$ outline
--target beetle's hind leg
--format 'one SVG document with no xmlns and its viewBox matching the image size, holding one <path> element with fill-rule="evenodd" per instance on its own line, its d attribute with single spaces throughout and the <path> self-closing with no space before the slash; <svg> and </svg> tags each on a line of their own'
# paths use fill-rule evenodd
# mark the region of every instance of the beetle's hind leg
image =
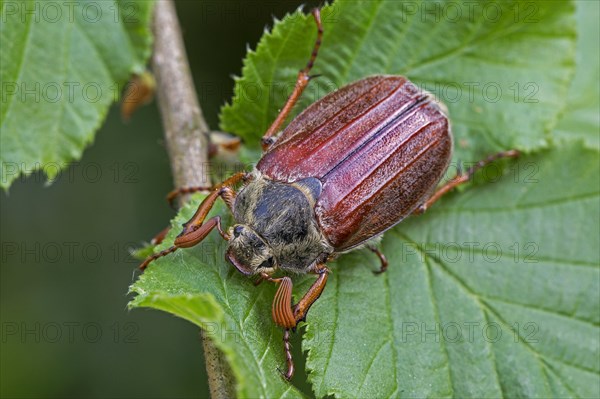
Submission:
<svg viewBox="0 0 600 399">
<path fill-rule="evenodd" d="M 264 273 L 260 275 L 260 281 L 267 280 L 279 284 L 273 301 L 272 310 L 272 317 L 276 324 L 284 329 L 284 335 L 283 339 L 286 358 L 288 368 L 286 372 L 281 374 L 288 380 L 292 378 L 294 371 L 294 365 L 291 353 L 289 338 L 289 334 L 290 330 L 295 331 L 298 322 L 305 320 L 308 311 L 312 305 L 320 296 L 326 284 L 329 272 L 329 270 L 323 263 L 316 263 L 309 272 L 318 274 L 318 278 L 295 306 L 291 305 L 293 284 L 289 277 L 273 278 Z"/>
<path fill-rule="evenodd" d="M 379 259 L 381 264 L 380 269 L 376 271 L 374 271 L 374 274 L 380 274 L 386 271 L 388 267 L 388 262 L 386 257 L 385 256 L 376 246 L 372 245 L 368 245 L 367 248 L 378 256 Z"/>
<path fill-rule="evenodd" d="M 279 131 L 293 107 L 296 103 L 312 77 L 309 74 L 317 57 L 321 43 L 323 34 L 323 29 L 321 21 L 319 9 L 313 9 L 312 13 L 314 17 L 317 27 L 317 38 L 315 42 L 311 56 L 306 66 L 298 74 L 294 89 L 284 106 L 272 124 L 262 138 L 262 146 L 264 152 L 275 142 L 275 136 Z"/>
<path fill-rule="evenodd" d="M 515 158 L 519 156 L 519 150 L 510 150 L 501 152 L 491 155 L 484 159 L 478 162 L 473 166 L 467 170 L 464 174 L 459 172 L 453 179 L 449 181 L 434 192 L 434 193 L 428 200 L 413 211 L 413 214 L 422 214 L 438 200 L 444 195 L 460 185 L 470 181 L 476 172 L 490 163 L 502 158 Z"/>
</svg>

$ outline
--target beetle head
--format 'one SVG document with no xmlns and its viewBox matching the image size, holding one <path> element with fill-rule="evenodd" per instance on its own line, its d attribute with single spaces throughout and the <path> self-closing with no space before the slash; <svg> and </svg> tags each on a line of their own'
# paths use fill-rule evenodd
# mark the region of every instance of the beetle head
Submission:
<svg viewBox="0 0 600 399">
<path fill-rule="evenodd" d="M 251 228 L 247 225 L 237 224 L 230 229 L 230 234 L 231 238 L 228 244 L 228 248 L 225 255 L 227 260 L 231 263 L 242 273 L 248 275 L 257 274 L 262 272 L 269 273 L 273 272 L 275 264 L 272 248 Z"/>
</svg>

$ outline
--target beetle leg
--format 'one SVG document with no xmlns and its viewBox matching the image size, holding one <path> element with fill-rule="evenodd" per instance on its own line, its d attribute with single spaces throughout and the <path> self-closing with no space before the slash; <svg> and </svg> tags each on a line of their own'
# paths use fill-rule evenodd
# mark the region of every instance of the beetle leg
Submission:
<svg viewBox="0 0 600 399">
<path fill-rule="evenodd" d="M 317 27 L 317 38 L 315 42 L 311 56 L 305 68 L 299 71 L 294 89 L 292 93 L 276 118 L 262 138 L 262 146 L 264 152 L 274 143 L 275 139 L 273 136 L 277 133 L 287 117 L 296 103 L 312 77 L 309 74 L 315 62 L 321 43 L 323 31 L 320 15 L 320 10 L 315 8 L 312 11 Z"/>
<path fill-rule="evenodd" d="M 199 186 L 183 187 L 175 189 L 168 193 L 167 200 L 172 208 L 174 201 L 179 195 L 189 194 L 202 191 L 211 191 L 222 188 L 226 188 L 230 189 L 230 185 L 234 185 L 240 180 L 249 178 L 247 177 L 250 175 L 244 172 L 240 172 L 218 185 L 214 186 Z M 233 198 L 235 197 L 235 193 L 233 193 Z M 226 202 L 227 204 L 227 199 L 224 198 Z"/>
<path fill-rule="evenodd" d="M 272 278 L 265 274 L 261 275 L 261 278 L 272 282 L 279 283 L 279 287 L 275 295 L 272 307 L 272 315 L 274 320 L 277 325 L 285 329 L 295 329 L 298 322 L 305 320 L 308 311 L 312 305 L 320 296 L 326 284 L 329 272 L 329 270 L 324 264 L 318 263 L 308 272 L 318 274 L 318 278 L 295 306 L 292 307 L 291 303 L 293 286 L 292 281 L 289 277 L 276 278 Z"/>
<path fill-rule="evenodd" d="M 220 226 L 220 220 L 211 219 L 209 222 L 214 221 L 213 223 L 207 223 L 204 229 L 200 229 L 206 216 L 214 204 L 219 195 L 220 189 L 214 191 L 208 196 L 204 200 L 200 205 L 192 218 L 182 226 L 184 226 L 182 231 L 177 237 L 173 245 L 167 249 L 152 255 L 144 260 L 144 262 L 139 266 L 140 270 L 144 270 L 151 262 L 159 258 L 167 255 L 175 251 L 179 248 L 191 246 L 195 244 L 187 245 L 186 244 L 194 241 L 194 238 L 201 236 L 201 239 L 194 242 L 197 243 L 203 239 L 218 223 Z"/>
<path fill-rule="evenodd" d="M 217 198 L 223 195 L 227 192 L 227 188 L 237 183 L 248 176 L 245 172 L 240 172 L 233 176 L 214 188 L 214 189 L 204 200 L 200 205 L 192 218 L 184 224 L 184 228 L 179 236 L 181 236 L 194 231 L 200 227 L 209 212 L 212 208 Z"/>
<path fill-rule="evenodd" d="M 519 156 L 518 150 L 508 150 L 510 151 L 505 151 L 494 154 L 478 162 L 472 167 L 467 170 L 465 174 L 459 173 L 451 180 L 438 189 L 428 200 L 413 211 L 413 214 L 422 214 L 438 200 L 444 195 L 458 186 L 469 181 L 477 171 L 492 162 L 501 158 L 514 158 Z"/>
<path fill-rule="evenodd" d="M 230 239 L 230 236 L 222 229 L 220 216 L 215 216 L 207 221 L 207 222 L 199 226 L 194 230 L 184 233 L 178 235 L 174 242 L 174 245 L 179 248 L 188 248 L 193 246 L 197 244 L 203 240 L 214 227 L 217 227 L 218 230 L 223 239 L 228 240 Z"/>
<path fill-rule="evenodd" d="M 284 329 L 283 341 L 284 345 L 284 351 L 287 363 L 287 372 L 280 371 L 285 380 L 290 380 L 294 373 L 294 367 L 289 340 L 289 333 L 290 329 L 295 329 L 296 323 L 291 305 L 292 289 L 293 284 L 289 277 L 273 278 L 265 273 L 261 273 L 258 280 L 255 283 L 256 286 L 265 280 L 280 284 L 276 292 L 272 306 L 272 317 L 276 324 Z"/>
<path fill-rule="evenodd" d="M 167 234 L 170 230 L 170 226 L 167 226 L 167 227 L 157 234 L 152 238 L 151 243 L 154 246 L 159 245 L 163 241 Z"/>
<path fill-rule="evenodd" d="M 162 257 L 175 251 L 179 248 L 187 248 L 195 245 L 202 241 L 214 227 L 218 228 L 219 232 L 224 239 L 229 240 L 228 234 L 223 231 L 221 226 L 220 217 L 218 216 L 211 218 L 207 223 L 203 224 L 206 217 L 214 205 L 217 198 L 225 196 L 224 200 L 227 201 L 234 197 L 233 190 L 229 187 L 243 180 L 248 179 L 249 175 L 244 172 L 240 172 L 229 178 L 219 185 L 204 199 L 191 219 L 183 224 L 183 229 L 174 242 L 173 246 L 149 257 L 139 267 L 142 271 L 147 267 L 149 263 L 158 258 Z"/>
<path fill-rule="evenodd" d="M 309 289 L 297 304 L 294 306 L 293 311 L 295 322 L 305 321 L 309 309 L 320 296 L 324 289 L 328 278 L 329 270 L 324 264 L 317 264 L 311 272 L 318 274 L 318 278 Z"/>
<path fill-rule="evenodd" d="M 280 284 L 275 295 L 272 306 L 272 315 L 273 319 L 277 325 L 285 329 L 291 329 L 295 328 L 297 323 L 291 306 L 292 294 L 292 289 L 293 285 L 290 276 L 277 279 L 271 279 L 269 280 Z"/>
<path fill-rule="evenodd" d="M 209 137 L 209 158 L 212 158 L 219 154 L 235 153 L 239 148 L 241 144 L 241 139 L 227 133 L 218 131 L 211 131 Z"/>
<path fill-rule="evenodd" d="M 174 201 L 179 195 L 189 194 L 202 191 L 209 191 L 215 187 L 209 186 L 194 186 L 192 187 L 183 187 L 175 189 L 168 193 L 167 197 L 166 197 L 169 204 L 174 209 Z"/>
<path fill-rule="evenodd" d="M 377 255 L 381 263 L 381 266 L 379 270 L 373 272 L 376 274 L 380 274 L 386 271 L 388 267 L 388 263 L 387 259 L 383 253 L 376 247 L 368 244 L 367 248 Z"/>
<path fill-rule="evenodd" d="M 285 329 L 283 337 L 284 347 L 284 351 L 286 356 L 287 366 L 287 372 L 282 374 L 285 379 L 289 381 L 292 377 L 294 373 L 295 369 L 291 352 L 291 346 L 289 340 L 290 334 L 289 329 Z"/>
<path fill-rule="evenodd" d="M 308 311 L 312 305 L 320 296 L 326 284 L 329 270 L 324 264 L 317 264 L 312 272 L 320 275 L 317 279 L 299 302 L 292 308 L 291 304 L 293 283 L 289 277 L 277 278 L 275 279 L 265 274 L 261 274 L 261 280 L 268 280 L 279 284 L 272 306 L 272 316 L 276 324 L 284 329 L 284 337 L 283 335 L 284 349 L 288 368 L 286 373 L 282 373 L 287 380 L 291 379 L 294 373 L 294 365 L 289 342 L 289 333 L 290 329 L 294 331 L 298 322 L 305 320 Z"/>
<path fill-rule="evenodd" d="M 216 226 L 221 236 L 226 240 L 229 240 L 229 235 L 222 230 L 220 216 L 215 216 L 200 226 L 196 229 L 185 234 L 180 234 L 175 240 L 174 245 L 162 251 L 147 258 L 139 267 L 142 271 L 146 268 L 150 262 L 154 260 L 174 252 L 178 249 L 191 247 L 201 242 Z"/>
</svg>

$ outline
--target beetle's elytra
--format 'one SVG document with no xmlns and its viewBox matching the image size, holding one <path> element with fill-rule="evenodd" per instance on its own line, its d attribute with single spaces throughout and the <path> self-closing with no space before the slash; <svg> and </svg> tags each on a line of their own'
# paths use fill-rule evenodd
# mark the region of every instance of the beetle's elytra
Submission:
<svg viewBox="0 0 600 399">
<path fill-rule="evenodd" d="M 306 67 L 299 73 L 295 89 L 282 110 L 263 138 L 264 154 L 252 172 L 237 174 L 212 189 L 170 248 L 148 258 L 140 267 L 144 269 L 153 260 L 173 252 L 199 243 L 216 227 L 228 244 L 225 256 L 240 272 L 280 284 L 273 301 L 272 314 L 275 323 L 284 329 L 284 345 L 288 367 L 285 378 L 291 378 L 294 368 L 288 341 L 290 329 L 295 329 L 324 289 L 328 274 L 327 263 L 342 253 L 364 246 L 379 254 L 383 272 L 387 265 L 386 257 L 368 243 L 409 215 L 421 213 L 448 191 L 469 179 L 477 169 L 497 158 L 517 156 L 517 151 L 508 151 L 492 156 L 435 190 L 449 164 L 452 150 L 452 137 L 445 109 L 431 94 L 422 91 L 402 76 L 373 76 L 357 81 L 326 96 L 308 107 L 280 133 L 281 126 L 310 79 L 309 73 L 319 50 L 322 33 L 319 11 L 314 9 L 313 14 L 317 23 L 318 35 L 312 55 Z M 278 270 L 295 273 L 313 273 L 318 275 L 317 280 L 297 304 L 291 304 L 292 282 L 289 277 L 272 277 Z M 205 222 L 206 216 L 219 196 L 223 199 L 234 215 L 235 224 L 224 232 L 218 215 Z M 174 194 L 205 189 L 205 187 L 177 189 Z M 239 183 L 243 185 L 236 194 L 233 187 Z"/>
<path fill-rule="evenodd" d="M 258 163 L 256 170 L 276 181 L 290 183 L 308 178 L 317 178 L 314 212 L 321 230 L 330 244 L 338 251 L 348 250 L 383 232 L 396 224 L 422 203 L 435 187 L 446 170 L 451 157 L 452 143 L 448 120 L 433 98 L 420 90 L 405 78 L 398 76 L 374 76 L 360 80 L 332 93 L 313 104 L 292 121 Z"/>
</svg>

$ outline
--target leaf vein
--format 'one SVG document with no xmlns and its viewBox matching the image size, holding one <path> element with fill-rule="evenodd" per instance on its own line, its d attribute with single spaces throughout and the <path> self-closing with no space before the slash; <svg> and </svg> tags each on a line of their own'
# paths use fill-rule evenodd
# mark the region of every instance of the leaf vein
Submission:
<svg viewBox="0 0 600 399">
<path fill-rule="evenodd" d="M 583 201 L 600 196 L 600 192 L 592 192 L 590 193 L 586 193 L 571 197 L 560 198 L 531 204 L 517 204 L 505 207 L 479 208 L 474 209 L 472 208 L 448 207 L 436 209 L 435 212 L 444 213 L 498 213 L 518 210 L 516 211 L 539 208 L 557 205 L 567 204 L 571 202 L 576 202 Z"/>
<path fill-rule="evenodd" d="M 383 2 L 379 1 L 376 6 L 363 31 L 363 34 L 359 44 L 356 45 L 353 53 L 347 61 L 343 72 L 338 75 L 337 82 L 346 82 L 351 68 L 356 60 L 357 56 L 364 45 L 369 32 L 370 32 L 374 25 L 375 17 L 381 8 Z"/>
<path fill-rule="evenodd" d="M 431 266 L 430 262 L 427 257 L 423 265 L 425 272 L 426 277 L 429 291 L 429 297 L 431 301 L 433 309 L 435 322 L 439 325 L 442 325 L 440 318 L 439 309 L 435 295 L 435 292 L 433 286 L 432 276 L 430 268 Z M 454 394 L 455 390 L 454 382 L 452 378 L 452 372 L 450 366 L 450 359 L 447 346 L 445 340 L 442 339 L 440 345 L 443 351 L 446 362 L 447 368 L 446 366 L 448 380 L 450 384 L 451 392 L 451 396 L 455 395 Z"/>
<path fill-rule="evenodd" d="M 27 28 L 24 47 L 22 55 L 17 68 L 18 74 L 14 82 L 19 82 L 21 79 L 23 71 L 24 71 L 23 64 L 28 54 L 30 46 L 32 26 L 32 22 L 33 16 L 30 18 L 26 18 L 26 22 L 28 23 Z M 3 107 L 4 111 L 0 115 L 2 115 L 2 120 L 5 115 L 8 115 L 11 107 L 13 103 L 13 98 L 17 96 L 12 95 L 8 97 L 8 103 Z M 3 18 L 7 18 L 4 15 Z M 6 21 L 2 23 L 7 23 Z M 4 28 L 8 29 L 6 26 Z"/>
</svg>

